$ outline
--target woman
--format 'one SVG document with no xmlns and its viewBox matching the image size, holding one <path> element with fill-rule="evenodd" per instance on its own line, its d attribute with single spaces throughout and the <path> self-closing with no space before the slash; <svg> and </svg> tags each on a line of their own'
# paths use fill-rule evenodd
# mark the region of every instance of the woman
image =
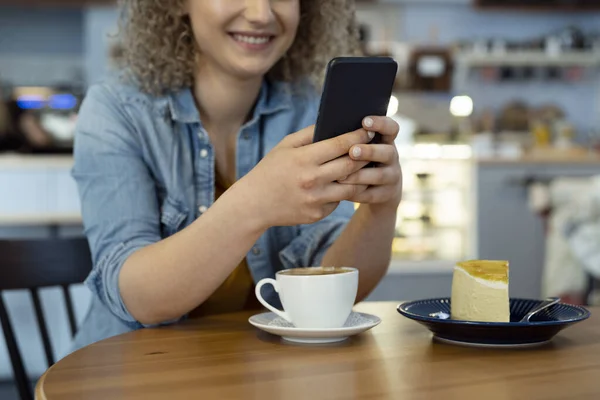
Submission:
<svg viewBox="0 0 600 400">
<path fill-rule="evenodd" d="M 321 265 L 356 266 L 360 271 L 358 301 L 366 296 L 385 274 L 389 261 L 397 207 L 401 196 L 401 172 L 393 141 L 399 127 L 386 117 L 365 117 L 364 128 L 327 141 L 311 144 L 318 105 L 318 88 L 326 63 L 333 56 L 353 53 L 356 41 L 352 1 L 282 0 L 192 0 L 172 2 L 124 0 L 122 51 L 125 75 L 129 82 L 110 82 L 91 88 L 80 111 L 75 143 L 75 162 L 73 174 L 79 186 L 84 222 L 95 266 L 86 282 L 94 294 L 91 308 L 76 340 L 76 347 L 129 330 L 175 322 L 188 317 L 258 308 L 252 292 L 255 282 L 285 268 Z M 384 136 L 384 144 L 367 145 L 376 131 Z M 265 291 L 266 300 L 277 305 L 277 294 Z M 360 169 L 372 160 L 380 166 Z M 355 214 L 352 202 L 361 203 Z"/>
</svg>

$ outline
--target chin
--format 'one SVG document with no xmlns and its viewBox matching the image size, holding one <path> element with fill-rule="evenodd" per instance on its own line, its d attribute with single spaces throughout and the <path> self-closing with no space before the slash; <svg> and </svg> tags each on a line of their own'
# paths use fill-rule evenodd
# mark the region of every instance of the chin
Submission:
<svg viewBox="0 0 600 400">
<path fill-rule="evenodd" d="M 232 70 L 236 76 L 242 79 L 252 79 L 260 77 L 264 77 L 269 71 L 273 67 L 274 63 L 266 63 L 262 62 L 260 65 L 256 64 L 250 64 L 240 65 L 240 64 L 232 66 Z"/>
</svg>

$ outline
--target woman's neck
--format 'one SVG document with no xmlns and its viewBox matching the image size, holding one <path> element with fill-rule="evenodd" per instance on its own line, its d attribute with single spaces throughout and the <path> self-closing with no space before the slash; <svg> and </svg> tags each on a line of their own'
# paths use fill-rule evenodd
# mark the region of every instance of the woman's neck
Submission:
<svg viewBox="0 0 600 400">
<path fill-rule="evenodd" d="M 261 88 L 262 78 L 243 80 L 236 79 L 205 64 L 196 74 L 193 91 L 197 106 L 204 126 L 208 131 L 220 135 L 236 134 L 239 129 L 247 120 L 255 104 Z"/>
</svg>

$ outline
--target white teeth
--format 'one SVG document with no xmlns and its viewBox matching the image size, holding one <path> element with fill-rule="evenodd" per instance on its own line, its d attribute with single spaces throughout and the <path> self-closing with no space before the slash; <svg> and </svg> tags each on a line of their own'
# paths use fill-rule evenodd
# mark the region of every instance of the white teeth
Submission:
<svg viewBox="0 0 600 400">
<path fill-rule="evenodd" d="M 237 34 L 232 35 L 236 41 L 238 41 L 251 44 L 264 44 L 270 41 L 269 37 L 260 36 L 262 37 L 253 36 L 249 36 Z"/>
</svg>

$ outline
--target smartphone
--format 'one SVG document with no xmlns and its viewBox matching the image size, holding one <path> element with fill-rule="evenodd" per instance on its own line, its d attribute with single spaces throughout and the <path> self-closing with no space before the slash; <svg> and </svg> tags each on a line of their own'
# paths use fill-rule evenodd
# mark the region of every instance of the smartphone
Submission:
<svg viewBox="0 0 600 400">
<path fill-rule="evenodd" d="M 397 72 L 398 65 L 391 57 L 340 57 L 332 59 L 328 64 L 325 81 L 315 128 L 313 142 L 329 139 L 361 128 L 363 119 L 369 115 L 378 116 L 385 116 L 392 93 L 393 86 Z M 381 139 L 377 133 L 371 143 L 377 143 Z"/>
</svg>

